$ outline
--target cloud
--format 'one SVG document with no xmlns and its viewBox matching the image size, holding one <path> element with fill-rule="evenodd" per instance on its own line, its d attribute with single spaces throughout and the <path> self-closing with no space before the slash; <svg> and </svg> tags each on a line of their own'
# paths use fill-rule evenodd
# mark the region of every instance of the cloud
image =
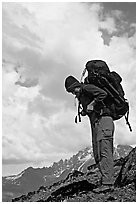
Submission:
<svg viewBox="0 0 138 204">
<path fill-rule="evenodd" d="M 96 3 L 91 4 L 87 3 L 55 3 L 3 3 L 3 57 L 6 61 L 3 61 L 3 156 L 3 163 L 10 164 L 24 163 L 33 164 L 37 161 L 39 165 L 49 163 L 68 156 L 86 146 L 91 145 L 91 134 L 88 120 L 85 116 L 80 124 L 74 125 L 74 119 L 76 112 L 72 95 L 66 93 L 64 86 L 64 80 L 69 75 L 73 75 L 79 79 L 84 68 L 85 63 L 91 59 L 102 59 L 106 61 L 111 70 L 115 70 L 124 78 L 122 83 L 126 93 L 126 97 L 130 100 L 130 121 L 133 127 L 133 133 L 130 133 L 123 119 L 116 122 L 115 143 L 120 144 L 135 144 L 135 111 L 136 107 L 135 98 L 136 86 L 135 71 L 135 24 L 128 25 L 125 15 L 122 11 L 117 10 L 108 12 L 104 10 L 104 4 Z M 108 37 L 108 43 L 104 43 L 104 37 Z M 106 29 L 106 34 L 102 34 Z"/>
<path fill-rule="evenodd" d="M 70 109 L 66 110 L 64 102 L 52 100 L 52 98 L 45 97 L 39 93 L 40 88 L 38 86 L 27 88 L 23 86 L 18 86 L 14 84 L 17 79 L 17 74 L 14 70 L 14 65 L 12 71 L 8 72 L 3 69 L 3 79 L 5 83 L 3 93 L 3 138 L 3 164 L 13 164 L 28 163 L 38 161 L 45 161 L 48 163 L 57 159 L 62 155 L 65 159 L 70 152 L 74 152 L 76 149 L 79 150 L 80 146 L 84 147 L 88 141 L 84 136 L 85 133 L 84 124 L 82 124 L 82 132 L 80 127 L 77 129 L 72 119 L 74 118 L 75 112 Z M 12 67 L 11 63 L 8 65 L 6 61 L 6 66 L 10 68 Z M 74 137 L 71 137 L 73 131 L 74 133 Z"/>
</svg>

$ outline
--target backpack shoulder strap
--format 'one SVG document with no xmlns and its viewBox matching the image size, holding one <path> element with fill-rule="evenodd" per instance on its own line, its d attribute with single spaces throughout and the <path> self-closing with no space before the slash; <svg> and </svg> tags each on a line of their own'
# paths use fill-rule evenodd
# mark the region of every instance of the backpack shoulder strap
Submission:
<svg viewBox="0 0 138 204">
<path fill-rule="evenodd" d="M 84 69 L 81 76 L 80 83 L 82 82 L 87 69 L 85 67 Z"/>
<path fill-rule="evenodd" d="M 129 128 L 132 133 L 132 129 L 130 124 L 128 120 L 129 112 L 129 108 L 125 116 L 126 123 L 129 127 Z"/>
<path fill-rule="evenodd" d="M 77 123 L 77 118 L 79 118 L 79 122 L 81 122 L 81 111 L 80 110 L 82 109 L 80 101 L 78 101 L 78 111 L 77 109 L 78 112 L 75 118 L 75 123 Z"/>
</svg>

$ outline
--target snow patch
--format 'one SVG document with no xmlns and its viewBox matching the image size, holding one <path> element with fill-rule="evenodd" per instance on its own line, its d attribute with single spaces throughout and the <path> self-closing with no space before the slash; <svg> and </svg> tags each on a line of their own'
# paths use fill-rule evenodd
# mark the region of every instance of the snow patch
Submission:
<svg viewBox="0 0 138 204">
<path fill-rule="evenodd" d="M 91 158 L 91 155 L 89 154 L 84 158 L 80 159 L 80 161 L 86 161 Z"/>
<path fill-rule="evenodd" d="M 45 182 L 47 179 L 46 177 L 48 176 L 44 176 L 43 178 Z"/>
<path fill-rule="evenodd" d="M 80 160 L 83 162 L 80 167 L 78 169 L 79 172 L 81 168 L 82 168 L 88 160 L 91 159 L 91 155 L 90 154 L 88 155 L 84 158 Z M 84 161 L 84 162 L 83 161 Z"/>
<path fill-rule="evenodd" d="M 6 177 L 6 180 L 15 180 L 21 177 L 24 173 L 24 171 L 20 173 L 20 174 L 12 176 Z"/>
</svg>

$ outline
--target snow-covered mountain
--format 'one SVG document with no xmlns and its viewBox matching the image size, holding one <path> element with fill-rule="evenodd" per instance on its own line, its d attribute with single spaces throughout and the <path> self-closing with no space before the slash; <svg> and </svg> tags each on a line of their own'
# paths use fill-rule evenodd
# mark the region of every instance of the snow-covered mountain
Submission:
<svg viewBox="0 0 138 204">
<path fill-rule="evenodd" d="M 13 199 L 12 198 L 12 202 L 136 202 L 136 148 L 133 148 L 127 156 L 123 158 L 122 157 L 118 159 L 114 160 L 114 177 L 113 175 L 114 183 L 114 187 L 113 191 L 102 193 L 96 194 L 93 190 L 98 187 L 101 181 L 101 177 L 100 172 L 95 164 L 89 166 L 85 173 L 75 170 L 73 172 L 69 173 L 67 177 L 49 186 L 42 186 L 38 189 L 30 192 L 25 195 L 22 195 Z"/>
<path fill-rule="evenodd" d="M 63 162 L 62 158 L 59 162 L 54 162 L 50 167 L 36 168 L 34 168 L 30 167 L 26 169 L 19 174 L 5 177 L 2 178 L 3 201 L 10 201 L 12 198 L 17 197 L 28 192 L 33 191 L 37 189 L 41 186 L 48 186 L 56 182 L 66 178 L 68 174 L 72 172 L 73 170 L 77 170 L 82 172 L 86 172 L 87 171 L 87 167 L 93 164 L 94 164 L 94 159 L 93 155 L 92 150 L 90 147 L 86 147 L 86 148 L 80 151 L 74 155 L 69 159 L 65 159 Z M 126 146 L 118 145 L 114 150 L 114 159 L 117 159 L 121 157 L 124 157 L 131 151 L 132 147 L 130 146 Z"/>
</svg>

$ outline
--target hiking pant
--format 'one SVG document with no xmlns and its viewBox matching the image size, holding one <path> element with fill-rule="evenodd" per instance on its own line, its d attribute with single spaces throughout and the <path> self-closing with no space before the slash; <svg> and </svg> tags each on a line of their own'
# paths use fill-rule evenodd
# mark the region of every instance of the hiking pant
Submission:
<svg viewBox="0 0 138 204">
<path fill-rule="evenodd" d="M 95 160 L 96 163 L 101 173 L 102 177 L 102 184 L 113 184 L 114 182 L 114 171 L 113 152 L 113 140 L 114 126 L 113 119 L 109 116 L 102 116 L 101 118 L 97 120 L 94 124 L 92 122 L 90 117 L 90 119 L 92 131 L 92 140 L 93 152 Z"/>
</svg>

